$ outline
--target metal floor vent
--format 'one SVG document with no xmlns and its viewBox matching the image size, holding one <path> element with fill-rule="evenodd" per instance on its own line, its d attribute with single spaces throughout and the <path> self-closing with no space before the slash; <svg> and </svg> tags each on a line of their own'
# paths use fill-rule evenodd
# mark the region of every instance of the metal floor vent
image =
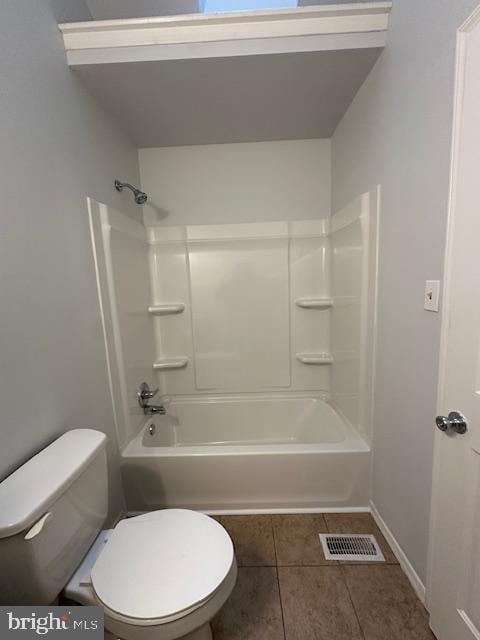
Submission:
<svg viewBox="0 0 480 640">
<path fill-rule="evenodd" d="M 365 561 L 386 562 L 383 554 L 379 547 L 374 535 L 358 534 L 319 534 L 320 539 L 326 560 L 355 561 Z"/>
</svg>

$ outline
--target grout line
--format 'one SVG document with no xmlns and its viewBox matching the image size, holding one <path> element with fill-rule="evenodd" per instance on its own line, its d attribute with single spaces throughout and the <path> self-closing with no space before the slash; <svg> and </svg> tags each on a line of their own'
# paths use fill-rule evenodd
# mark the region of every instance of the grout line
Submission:
<svg viewBox="0 0 480 640">
<path fill-rule="evenodd" d="M 270 525 L 274 550 L 275 562 L 275 566 L 278 567 L 278 560 L 276 544 L 275 535 L 275 530 L 274 528 L 272 516 L 270 514 Z M 278 579 L 278 574 L 277 577 Z"/>
<path fill-rule="evenodd" d="M 353 563 L 345 562 L 335 560 L 333 561 L 327 561 L 323 564 L 282 564 L 277 566 L 281 568 L 333 568 L 341 566 L 366 566 L 367 562 L 358 565 Z M 372 562 L 367 564 L 369 564 L 378 566 L 379 565 L 385 566 L 385 563 Z M 398 566 L 396 565 L 387 565 L 390 566 Z"/>
<path fill-rule="evenodd" d="M 284 640 L 286 640 L 286 633 L 284 612 L 283 605 L 280 583 L 279 577 L 278 566 L 277 547 L 276 549 L 275 532 L 271 515 L 270 517 L 270 523 L 273 545 L 274 549 L 275 561 L 275 570 L 277 581 L 280 608 L 281 614 L 283 633 Z"/>
<path fill-rule="evenodd" d="M 328 521 L 324 513 L 323 515 L 322 513 L 325 524 L 326 532 L 329 533 L 336 533 L 332 531 L 331 532 L 329 525 L 328 526 Z"/>
<path fill-rule="evenodd" d="M 237 565 L 239 569 L 244 568 L 275 568 L 278 566 L 275 564 L 243 564 L 237 563 Z"/>
<path fill-rule="evenodd" d="M 278 569 L 278 565 L 275 569 L 277 579 L 277 583 L 279 596 L 279 601 L 281 613 L 284 640 L 286 640 L 286 635 L 285 618 L 284 613 L 282 596 L 280 583 Z"/>
<path fill-rule="evenodd" d="M 365 640 L 365 634 L 356 608 L 353 599 L 352 595 L 350 591 L 348 583 L 346 574 L 345 567 L 342 567 L 342 571 L 346 588 L 350 602 L 352 606 L 360 631 L 361 637 Z"/>
</svg>

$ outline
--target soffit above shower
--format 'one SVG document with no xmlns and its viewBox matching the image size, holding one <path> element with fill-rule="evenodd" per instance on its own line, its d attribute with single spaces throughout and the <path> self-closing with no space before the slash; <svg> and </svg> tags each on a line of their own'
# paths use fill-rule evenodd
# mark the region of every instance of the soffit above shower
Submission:
<svg viewBox="0 0 480 640">
<path fill-rule="evenodd" d="M 372 2 L 308 7 L 275 11 L 165 16 L 154 18 L 91 21 L 61 24 L 69 65 L 112 115 L 139 148 L 150 147 L 317 138 L 329 138 L 386 44 L 391 2 Z"/>
</svg>

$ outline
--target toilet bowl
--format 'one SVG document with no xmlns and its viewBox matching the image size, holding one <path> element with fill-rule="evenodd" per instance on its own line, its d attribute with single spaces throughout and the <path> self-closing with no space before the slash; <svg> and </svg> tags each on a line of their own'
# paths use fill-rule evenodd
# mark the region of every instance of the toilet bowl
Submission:
<svg viewBox="0 0 480 640">
<path fill-rule="evenodd" d="M 124 640 L 207 640 L 211 639 L 210 622 L 233 591 L 237 570 L 232 541 L 223 527 L 213 519 L 203 514 L 183 509 L 164 509 L 121 520 L 112 530 L 103 530 L 108 514 L 108 482 L 105 434 L 91 429 L 77 429 L 66 433 L 29 460 L 0 484 L 0 605 L 51 605 L 61 593 L 76 603 L 101 606 L 104 611 L 105 629 L 117 638 Z"/>
<path fill-rule="evenodd" d="M 169 509 L 147 513 L 121 521 L 113 530 L 102 531 L 80 566 L 64 589 L 65 597 L 81 604 L 102 606 L 105 614 L 105 629 L 123 640 L 141 640 L 145 639 L 174 640 L 181 637 L 190 640 L 207 640 L 211 638 L 210 621 L 218 612 L 232 592 L 237 577 L 237 568 L 231 539 L 221 525 L 211 518 L 201 513 L 180 509 Z"/>
</svg>

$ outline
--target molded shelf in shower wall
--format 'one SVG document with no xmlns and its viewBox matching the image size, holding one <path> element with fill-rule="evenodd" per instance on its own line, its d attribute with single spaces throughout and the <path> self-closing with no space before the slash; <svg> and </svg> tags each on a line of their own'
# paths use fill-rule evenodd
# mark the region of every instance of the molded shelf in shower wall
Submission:
<svg viewBox="0 0 480 640">
<path fill-rule="evenodd" d="M 159 360 L 153 364 L 153 370 L 165 370 L 182 369 L 186 367 L 189 361 L 189 357 L 179 357 L 177 358 L 164 358 Z"/>
<path fill-rule="evenodd" d="M 295 304 L 299 307 L 305 309 L 327 309 L 333 307 L 333 300 L 330 298 L 299 298 L 295 300 Z"/>
<path fill-rule="evenodd" d="M 303 364 L 310 365 L 329 365 L 333 363 L 333 358 L 331 354 L 323 352 L 318 353 L 300 353 L 296 354 L 296 359 Z"/>
<path fill-rule="evenodd" d="M 148 313 L 154 315 L 158 316 L 180 314 L 185 310 L 185 304 L 181 303 L 167 303 L 163 304 L 152 305 L 148 307 Z"/>
</svg>

